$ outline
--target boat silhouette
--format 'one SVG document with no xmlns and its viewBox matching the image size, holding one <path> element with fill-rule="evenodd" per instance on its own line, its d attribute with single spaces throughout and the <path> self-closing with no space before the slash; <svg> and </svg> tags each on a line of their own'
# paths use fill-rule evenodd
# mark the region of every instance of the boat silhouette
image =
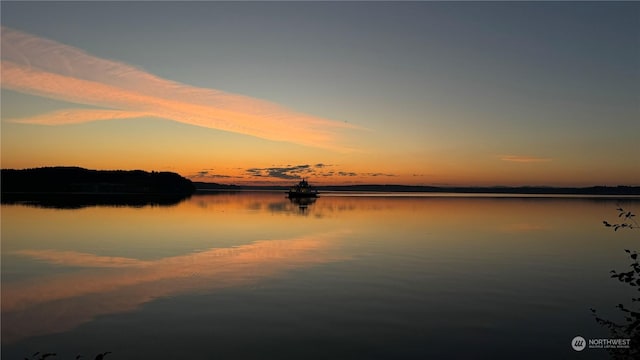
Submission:
<svg viewBox="0 0 640 360">
<path fill-rule="evenodd" d="M 288 197 L 296 199 L 301 198 L 314 198 L 318 196 L 318 191 L 315 189 L 303 178 L 297 185 L 291 187 L 288 192 Z"/>
</svg>

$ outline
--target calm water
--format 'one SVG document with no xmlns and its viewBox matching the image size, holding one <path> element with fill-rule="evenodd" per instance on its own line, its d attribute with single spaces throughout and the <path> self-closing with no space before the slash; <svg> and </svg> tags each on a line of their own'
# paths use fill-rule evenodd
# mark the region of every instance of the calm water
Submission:
<svg viewBox="0 0 640 360">
<path fill-rule="evenodd" d="M 89 207 L 78 209 L 57 209 L 18 205 L 2 205 L 2 359 L 22 359 L 38 351 L 59 353 L 56 359 L 93 358 L 98 352 L 113 351 L 106 359 L 205 359 L 486 358 L 607 358 L 606 350 L 588 349 L 578 354 L 569 344 L 576 334 L 588 338 L 610 338 L 609 333 L 596 323 L 588 308 L 594 307 L 613 320 L 621 317 L 615 306 L 635 295 L 608 275 L 611 269 L 625 270 L 630 263 L 623 249 L 639 247 L 638 231 L 614 232 L 602 227 L 602 220 L 616 220 L 618 203 L 639 213 L 640 201 L 595 200 L 576 198 L 522 198 L 399 196 L 324 196 L 306 207 L 291 203 L 279 192 L 198 195 L 171 207 Z"/>
</svg>

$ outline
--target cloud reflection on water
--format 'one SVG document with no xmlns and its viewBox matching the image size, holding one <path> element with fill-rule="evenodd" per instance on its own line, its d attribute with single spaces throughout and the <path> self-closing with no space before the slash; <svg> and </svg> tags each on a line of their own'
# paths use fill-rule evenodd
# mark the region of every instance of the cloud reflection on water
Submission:
<svg viewBox="0 0 640 360">
<path fill-rule="evenodd" d="M 158 298 L 214 291 L 225 287 L 253 285 L 269 277 L 283 276 L 292 270 L 347 259 L 361 265 L 363 257 L 372 261 L 362 268 L 368 275 L 371 268 L 390 266 L 390 272 L 405 280 L 403 269 L 439 280 L 466 278 L 473 268 L 477 291 L 483 291 L 484 280 L 499 272 L 505 281 L 518 284 L 522 276 L 534 276 L 543 262 L 572 260 L 576 250 L 585 248 L 585 239 L 594 239 L 599 231 L 606 233 L 599 220 L 616 204 L 610 200 L 506 198 L 419 197 L 379 195 L 363 196 L 322 194 L 301 216 L 299 206 L 286 199 L 283 193 L 248 192 L 196 195 L 174 207 L 113 208 L 100 207 L 61 211 L 3 204 L 2 243 L 3 254 L 2 313 L 2 344 L 12 343 L 35 336 L 68 331 L 99 316 L 138 310 L 145 303 Z M 602 262 L 602 251 L 597 251 L 584 256 L 585 267 Z"/>
<path fill-rule="evenodd" d="M 76 271 L 50 275 L 26 282 L 3 285 L 2 293 L 3 343 L 11 343 L 27 337 L 67 331 L 100 315 L 129 311 L 155 298 L 253 283 L 263 278 L 277 275 L 292 269 L 344 259 L 334 250 L 342 233 L 327 233 L 282 240 L 257 241 L 251 244 L 229 248 L 212 249 L 186 255 L 175 256 L 152 261 L 118 257 L 107 257 L 71 251 L 41 250 L 22 250 L 15 253 L 51 264 L 81 268 Z"/>
</svg>

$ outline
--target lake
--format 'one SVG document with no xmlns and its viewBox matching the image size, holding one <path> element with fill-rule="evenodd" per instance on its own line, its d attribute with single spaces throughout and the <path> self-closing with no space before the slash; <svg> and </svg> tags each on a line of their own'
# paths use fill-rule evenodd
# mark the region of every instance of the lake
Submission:
<svg viewBox="0 0 640 360">
<path fill-rule="evenodd" d="M 636 292 L 610 277 L 610 270 L 627 270 L 631 261 L 623 249 L 638 249 L 640 230 L 614 231 L 601 225 L 603 220 L 616 221 L 618 205 L 640 213 L 640 200 L 568 197 L 470 196 L 431 194 L 372 194 L 326 193 L 310 204 L 293 203 L 276 191 L 197 194 L 173 206 L 94 206 L 66 209 L 20 204 L 2 205 L 2 359 L 23 359 L 37 352 L 54 352 L 59 355 L 49 359 L 74 359 L 79 353 L 92 360 L 98 353 L 110 351 L 106 359 L 307 359 L 566 358 L 595 359 L 608 357 L 606 349 L 572 350 L 572 338 L 612 338 L 608 330 L 597 323 L 589 309 L 594 307 L 602 317 L 620 321 L 619 303 L 629 304 Z"/>
</svg>

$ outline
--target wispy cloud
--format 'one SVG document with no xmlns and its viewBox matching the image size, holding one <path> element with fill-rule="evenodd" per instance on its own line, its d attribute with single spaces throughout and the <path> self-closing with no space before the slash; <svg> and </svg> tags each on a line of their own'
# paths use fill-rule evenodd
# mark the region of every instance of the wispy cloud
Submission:
<svg viewBox="0 0 640 360">
<path fill-rule="evenodd" d="M 301 165 L 282 167 L 256 168 L 251 168 L 246 170 L 247 174 L 254 177 L 268 177 L 280 179 L 295 179 L 312 174 L 313 174 L 313 170 L 311 165 L 304 164 L 306 165 Z"/>
<path fill-rule="evenodd" d="M 553 160 L 550 158 L 533 157 L 529 156 L 506 155 L 505 155 L 501 155 L 499 160 L 511 162 L 526 163 L 532 163 L 549 162 Z"/>
<path fill-rule="evenodd" d="M 297 165 L 276 166 L 263 168 L 250 168 L 245 170 L 245 172 L 248 176 L 265 178 L 286 179 L 297 179 L 301 177 L 387 177 L 392 177 L 397 175 L 386 173 L 377 172 L 373 173 L 361 173 L 336 169 L 332 170 L 328 169 L 334 167 L 335 169 L 336 165 L 318 163 L 314 165 L 307 164 Z"/>
<path fill-rule="evenodd" d="M 210 179 L 230 179 L 237 178 L 235 179 L 240 179 L 243 177 L 229 175 L 225 174 L 220 174 L 212 171 L 215 169 L 208 169 L 210 170 L 205 169 L 205 170 L 198 171 L 197 173 L 186 176 L 191 179 L 201 180 Z"/>
<path fill-rule="evenodd" d="M 61 125 L 81 123 L 104 120 L 127 119 L 138 118 L 148 116 L 148 114 L 143 112 L 136 112 L 112 110 L 88 109 L 84 110 L 61 110 L 27 118 L 12 121 L 28 124 L 51 125 Z"/>
<path fill-rule="evenodd" d="M 377 172 L 375 173 L 365 173 L 364 175 L 368 176 L 377 177 L 393 177 L 397 175 L 389 173 L 383 173 Z"/>
<path fill-rule="evenodd" d="M 201 177 L 218 178 L 232 178 L 234 177 L 230 175 L 220 174 L 211 173 L 205 172 L 207 173 L 201 172 L 197 174 L 197 177 Z"/>
<path fill-rule="evenodd" d="M 2 26 L 2 87 L 16 91 L 75 103 L 103 107 L 111 110 L 70 109 L 28 118 L 11 119 L 16 122 L 46 125 L 60 125 L 110 119 L 134 118 L 144 116 L 163 118 L 198 126 L 239 133 L 266 139 L 340 150 L 347 150 L 339 141 L 340 131 L 354 126 L 346 123 L 303 114 L 263 100 L 213 89 L 195 87 L 161 78 L 143 70 L 121 62 L 96 57 L 77 48 L 8 28 Z"/>
</svg>

